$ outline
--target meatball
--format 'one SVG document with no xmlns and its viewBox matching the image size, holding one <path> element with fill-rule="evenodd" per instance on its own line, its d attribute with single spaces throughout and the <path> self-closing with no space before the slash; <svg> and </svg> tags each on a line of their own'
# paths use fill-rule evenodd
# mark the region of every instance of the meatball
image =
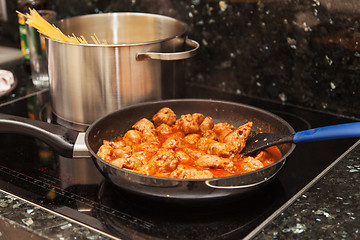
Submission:
<svg viewBox="0 0 360 240">
<path fill-rule="evenodd" d="M 105 145 L 110 146 L 114 148 L 121 148 L 126 146 L 125 142 L 121 140 L 117 140 L 111 141 L 104 140 L 103 143 Z"/>
<path fill-rule="evenodd" d="M 156 144 L 144 142 L 140 144 L 135 147 L 134 150 L 135 152 L 144 151 L 151 153 L 156 153 L 158 150 L 158 145 Z"/>
<path fill-rule="evenodd" d="M 197 123 L 199 125 L 204 121 L 205 117 L 203 114 L 199 113 L 194 113 L 193 112 L 192 117 Z"/>
<path fill-rule="evenodd" d="M 154 175 L 156 172 L 156 166 L 154 162 L 150 162 L 149 160 L 149 162 L 145 164 L 138 170 L 136 172 L 147 175 Z"/>
<path fill-rule="evenodd" d="M 196 161 L 196 165 L 202 167 L 219 168 L 224 169 L 230 171 L 230 172 L 235 170 L 235 168 L 234 164 L 231 160 L 226 158 L 222 158 L 218 156 L 212 155 L 203 155 Z"/>
<path fill-rule="evenodd" d="M 204 138 L 200 138 L 197 144 L 197 147 L 202 150 L 209 154 L 224 157 L 229 157 L 232 153 L 235 150 L 233 146 L 230 145 L 225 143 L 221 143 L 212 139 L 202 137 Z"/>
<path fill-rule="evenodd" d="M 130 130 L 126 132 L 123 138 L 123 139 L 126 144 L 126 145 L 133 146 L 134 146 L 141 143 L 142 136 L 141 132 L 140 132 L 136 130 Z"/>
<path fill-rule="evenodd" d="M 199 134 L 193 133 L 195 134 L 189 134 L 184 137 L 185 142 L 190 143 L 188 144 L 196 145 L 196 144 L 199 140 L 201 136 Z"/>
<path fill-rule="evenodd" d="M 206 154 L 204 151 L 192 149 L 193 148 L 182 148 L 183 153 L 184 152 L 191 157 L 196 159 L 197 158 L 198 158 Z"/>
<path fill-rule="evenodd" d="M 199 131 L 199 126 L 196 120 L 189 114 L 185 115 L 183 115 L 176 121 L 175 126 L 178 129 L 182 131 L 186 134 L 193 133 L 195 133 Z"/>
<path fill-rule="evenodd" d="M 251 122 L 250 122 L 241 126 L 237 129 L 233 131 L 224 137 L 223 142 L 235 147 L 235 148 L 237 152 L 241 152 L 245 146 L 246 145 L 246 141 L 250 133 L 253 123 Z"/>
<path fill-rule="evenodd" d="M 130 158 L 131 161 L 135 161 L 135 162 L 139 161 L 141 162 L 141 166 L 145 164 L 150 160 L 153 155 L 149 152 L 145 151 L 141 151 L 137 152 L 134 152 Z"/>
<path fill-rule="evenodd" d="M 178 163 L 178 159 L 175 157 L 175 153 L 173 150 L 169 149 L 160 149 L 150 160 L 150 162 L 154 162 L 157 165 L 159 174 L 160 173 L 164 173 L 171 172 L 176 169 Z"/>
<path fill-rule="evenodd" d="M 185 163 L 190 163 L 192 160 L 190 156 L 184 152 L 182 151 L 176 151 L 175 156 L 178 158 L 179 162 L 184 164 Z"/>
<path fill-rule="evenodd" d="M 173 131 L 172 127 L 164 123 L 160 124 L 156 129 L 156 130 L 160 135 L 165 136 L 171 134 Z"/>
<path fill-rule="evenodd" d="M 244 171 L 247 172 L 253 171 L 264 167 L 263 163 L 260 161 L 254 158 L 249 156 L 250 157 L 247 157 L 242 161 L 241 166 Z"/>
<path fill-rule="evenodd" d="M 142 119 L 135 123 L 132 127 L 132 128 L 141 132 L 143 132 L 145 130 L 151 130 L 155 129 L 154 124 L 149 120 L 145 118 L 142 118 Z"/>
<path fill-rule="evenodd" d="M 173 135 L 173 136 L 166 139 L 163 143 L 161 147 L 164 148 L 168 149 L 172 149 L 176 147 L 181 147 L 185 146 L 185 142 L 183 138 L 179 136 Z"/>
<path fill-rule="evenodd" d="M 213 176 L 213 174 L 208 170 L 198 170 L 194 168 L 187 166 L 183 165 L 179 165 L 176 170 L 173 171 L 170 175 L 170 177 L 176 178 L 187 179 L 197 179 L 212 178 Z"/>
<path fill-rule="evenodd" d="M 239 127 L 238 128 L 238 129 L 245 138 L 248 138 L 249 134 L 250 135 L 253 124 L 253 122 L 249 122 L 245 124 L 244 124 Z"/>
<path fill-rule="evenodd" d="M 132 150 L 130 146 L 125 146 L 125 147 L 113 149 L 113 155 L 117 158 L 127 158 L 131 156 L 132 152 Z"/>
<path fill-rule="evenodd" d="M 132 170 L 138 170 L 142 166 L 142 162 L 140 160 L 133 157 L 129 158 L 118 158 L 112 161 L 111 164 L 120 168 L 124 168 Z"/>
<path fill-rule="evenodd" d="M 152 143 L 156 145 L 159 144 L 160 144 L 160 142 L 158 138 L 155 130 L 151 129 L 145 129 L 144 131 L 143 129 L 142 136 L 142 142 Z"/>
<path fill-rule="evenodd" d="M 97 153 L 97 157 L 98 156 L 105 161 L 109 162 L 110 160 L 111 162 L 111 157 L 113 148 L 111 146 L 107 145 L 102 145 L 99 149 Z"/>
<path fill-rule="evenodd" d="M 230 157 L 233 153 L 235 149 L 234 147 L 228 144 L 224 143 L 222 143 L 212 140 L 212 141 L 209 145 L 207 151 L 208 154 L 215 155 L 222 157 Z"/>
<path fill-rule="evenodd" d="M 199 127 L 201 132 L 203 133 L 214 128 L 214 122 L 212 118 L 210 117 L 206 117 L 202 122 Z"/>
<path fill-rule="evenodd" d="M 203 137 L 208 138 L 214 140 L 218 139 L 217 138 L 217 134 L 211 129 L 209 130 L 208 130 L 202 133 L 203 135 Z"/>
<path fill-rule="evenodd" d="M 214 126 L 213 131 L 217 134 L 219 141 L 221 141 L 222 142 L 224 137 L 234 130 L 233 126 L 227 123 L 218 123 Z"/>
<path fill-rule="evenodd" d="M 161 109 L 153 116 L 153 118 L 152 119 L 155 124 L 155 126 L 158 126 L 164 123 L 170 126 L 176 121 L 177 117 L 176 114 L 169 108 L 165 107 Z"/>
</svg>

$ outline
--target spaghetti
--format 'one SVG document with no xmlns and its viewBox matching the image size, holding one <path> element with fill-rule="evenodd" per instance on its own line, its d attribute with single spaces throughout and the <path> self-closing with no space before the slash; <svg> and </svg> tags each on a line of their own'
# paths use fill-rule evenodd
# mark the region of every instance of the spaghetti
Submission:
<svg viewBox="0 0 360 240">
<path fill-rule="evenodd" d="M 26 18 L 26 24 L 27 24 L 33 27 L 38 30 L 38 32 L 51 39 L 70 43 L 81 44 L 89 44 L 85 38 L 85 37 L 81 35 L 80 37 L 74 35 L 73 33 L 72 36 L 66 35 L 58 28 L 53 24 L 51 24 L 47 21 L 34 9 L 29 9 L 30 12 L 25 14 L 22 13 L 18 11 L 16 12 Z M 108 43 L 104 40 L 102 43 L 98 38 L 95 34 L 91 37 L 95 44 L 106 44 Z"/>
</svg>

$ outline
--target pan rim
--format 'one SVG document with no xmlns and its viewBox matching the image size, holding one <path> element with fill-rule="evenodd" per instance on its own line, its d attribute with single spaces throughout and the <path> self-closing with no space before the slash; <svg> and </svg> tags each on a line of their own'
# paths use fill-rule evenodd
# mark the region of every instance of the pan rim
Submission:
<svg viewBox="0 0 360 240">
<path fill-rule="evenodd" d="M 174 99 L 162 100 L 150 101 L 131 105 L 115 111 L 108 114 L 98 119 L 89 126 L 85 133 L 85 143 L 92 157 L 101 162 L 107 166 L 114 168 L 121 171 L 121 172 L 134 174 L 136 176 L 140 177 L 144 177 L 155 180 L 160 181 L 187 182 L 203 182 L 207 180 L 215 181 L 218 180 L 224 180 L 233 178 L 237 176 L 244 176 L 253 175 L 254 173 L 264 171 L 269 168 L 286 160 L 286 159 L 294 150 L 296 145 L 292 143 L 288 151 L 276 162 L 262 168 L 252 171 L 240 174 L 222 177 L 213 178 L 191 179 L 170 178 L 164 177 L 155 176 L 147 175 L 135 172 L 115 166 L 105 161 L 99 157 L 97 155 L 90 146 L 88 139 L 89 139 L 89 135 L 93 128 L 99 124 L 99 122 L 104 121 L 104 119 L 108 118 L 120 112 L 127 111 L 131 109 L 135 109 L 139 107 L 149 106 L 157 104 L 176 102 L 197 102 L 218 103 L 236 106 L 241 106 L 250 109 L 266 113 L 266 114 L 277 119 L 290 130 L 291 133 L 295 134 L 295 130 L 293 128 L 289 123 L 279 116 L 275 114 L 261 108 L 246 104 L 223 100 L 205 99 L 188 98 L 184 99 Z M 139 115 L 139 120 L 141 117 Z"/>
</svg>

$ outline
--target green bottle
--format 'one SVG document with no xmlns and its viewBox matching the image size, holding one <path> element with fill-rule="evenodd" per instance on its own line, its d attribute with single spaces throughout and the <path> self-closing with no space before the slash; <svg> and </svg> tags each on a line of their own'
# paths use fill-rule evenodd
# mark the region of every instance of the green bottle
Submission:
<svg viewBox="0 0 360 240">
<path fill-rule="evenodd" d="M 27 36 L 26 34 L 25 19 L 26 21 L 25 17 L 19 14 L 18 15 L 19 28 L 20 36 L 20 40 L 21 50 L 23 57 L 25 60 L 29 60 L 30 58 L 29 54 L 29 50 L 27 42 Z"/>
</svg>

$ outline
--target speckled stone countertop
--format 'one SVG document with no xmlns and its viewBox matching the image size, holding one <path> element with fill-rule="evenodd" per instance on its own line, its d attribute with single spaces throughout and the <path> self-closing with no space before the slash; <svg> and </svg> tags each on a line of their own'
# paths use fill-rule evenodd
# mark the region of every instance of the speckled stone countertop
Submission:
<svg viewBox="0 0 360 240">
<path fill-rule="evenodd" d="M 319 176 L 320 179 L 312 186 L 300 195 L 291 206 L 284 211 L 274 220 L 267 225 L 254 239 L 360 239 L 360 193 L 359 189 L 360 179 L 360 146 L 358 141 L 355 147 L 335 162 L 333 167 L 323 174 L 324 176 Z"/>
<path fill-rule="evenodd" d="M 357 142 L 354 146 L 345 153 L 306 188 L 295 197 L 289 206 L 278 212 L 276 217 L 264 226 L 260 226 L 256 231 L 255 237 L 249 237 L 257 240 L 264 239 L 356 239 L 360 237 L 359 229 L 360 223 L 360 206 L 358 203 L 360 200 L 360 193 L 359 189 L 360 179 L 360 142 Z M 21 229 L 34 239 L 111 239 L 111 237 L 47 210 L 0 190 L 0 235 L 8 239 L 6 235 L 10 232 L 5 229 L 12 228 Z M 5 225 L 7 228 L 1 227 Z"/>
</svg>

